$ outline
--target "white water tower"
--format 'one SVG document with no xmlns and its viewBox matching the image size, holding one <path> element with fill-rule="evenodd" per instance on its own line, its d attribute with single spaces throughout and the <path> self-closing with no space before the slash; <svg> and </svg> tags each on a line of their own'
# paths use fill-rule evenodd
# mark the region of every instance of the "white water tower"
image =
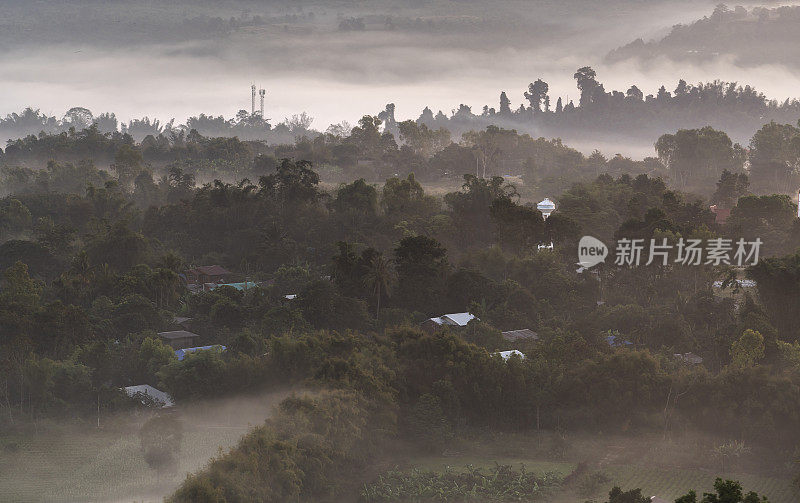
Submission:
<svg viewBox="0 0 800 503">
<path fill-rule="evenodd" d="M 546 197 L 546 198 L 537 204 L 537 208 L 542 214 L 545 221 L 555 209 L 556 207 L 553 201 Z"/>
</svg>

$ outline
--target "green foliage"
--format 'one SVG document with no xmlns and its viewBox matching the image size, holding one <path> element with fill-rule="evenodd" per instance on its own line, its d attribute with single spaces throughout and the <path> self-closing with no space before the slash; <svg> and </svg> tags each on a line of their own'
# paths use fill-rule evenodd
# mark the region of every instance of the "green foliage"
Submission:
<svg viewBox="0 0 800 503">
<path fill-rule="evenodd" d="M 794 315 L 800 307 L 800 254 L 794 254 L 783 257 L 771 257 L 760 260 L 758 264 L 748 268 L 747 273 L 748 277 L 756 281 L 758 285 L 758 293 L 764 309 L 769 315 L 771 320 L 781 333 L 787 334 L 789 340 L 796 340 L 800 335 L 797 325 L 794 321 Z"/>
<path fill-rule="evenodd" d="M 97 401 L 121 386 L 146 382 L 161 387 L 183 402 L 296 384 L 340 398 L 288 400 L 279 421 L 254 434 L 242 449 L 186 483 L 181 498 L 208 501 L 329 497 L 341 490 L 338 465 L 356 470 L 370 460 L 353 447 L 365 438 L 375 441 L 397 434 L 439 451 L 465 427 L 495 431 L 563 428 L 596 431 L 697 427 L 759 446 L 798 443 L 799 400 L 794 315 L 800 302 L 795 256 L 767 258 L 747 272 L 758 284 L 758 297 L 730 298 L 711 286 L 721 272 L 711 267 L 659 267 L 620 269 L 607 264 L 589 273 L 575 273 L 574 242 L 584 231 L 608 241 L 615 236 L 650 238 L 769 236 L 771 254 L 791 250 L 798 235 L 793 204 L 786 196 L 747 196 L 737 151 L 718 130 L 691 132 L 674 168 L 700 170 L 694 182 L 710 185 L 720 175 L 716 202 L 739 200 L 727 225 L 717 226 L 706 202 L 668 188 L 657 160 L 635 162 L 622 157 L 584 156 L 555 140 L 536 139 L 496 127 L 465 136 L 465 144 L 446 146 L 443 133 L 421 123 L 395 123 L 389 108 L 380 118 L 365 117 L 351 135 L 333 132 L 279 147 L 183 133 L 143 140 L 101 135 L 93 139 L 123 184 L 91 166 L 58 160 L 41 171 L 5 168 L 2 178 L 19 193 L 0 201 L 0 232 L 15 238 L 0 245 L 0 261 L 7 269 L 0 287 L 0 402 L 4 417 L 94 413 Z M 190 266 L 215 263 L 235 271 L 233 280 L 254 279 L 261 285 L 242 292 L 230 286 L 195 294 L 185 288 L 180 276 Z M 174 328 L 173 315 L 192 317 L 191 328 L 207 343 L 227 345 L 228 351 L 200 351 L 180 361 L 153 333 Z M 441 197 L 427 194 L 411 171 L 428 177 L 434 164 L 458 176 L 477 159 L 488 177 L 468 175 L 459 191 Z M 552 189 L 559 208 L 547 221 L 496 172 L 510 159 L 520 160 L 527 198 Z M 11 157 L 72 150 L 97 133 L 89 131 L 80 137 L 26 139 L 9 147 Z M 470 310 L 482 321 L 429 336 L 409 327 L 430 316 Z M 327 194 L 310 163 L 289 158 L 342 163 L 363 173 Z M 528 358 L 504 360 L 489 353 L 510 347 L 499 330 L 535 329 L 540 338 L 521 347 Z M 578 74 L 589 107 L 602 105 L 604 90 L 588 67 Z M 702 355 L 705 364 L 690 368 L 672 357 L 690 351 Z M 608 332 L 637 344 L 634 348 L 612 348 L 602 339 Z M 219 179 L 195 188 L 210 173 L 238 177 L 238 184 Z M 371 183 L 386 172 L 394 174 L 379 191 Z M 155 465 L 172 462 L 159 451 L 152 451 Z M 535 250 L 536 243 L 553 240 L 555 250 Z M 258 185 L 240 177 L 258 169 Z M 563 433 L 558 449 L 563 456 L 570 437 Z M 399 129 L 406 144 L 396 145 L 392 132 Z M 640 101 L 634 88 L 624 100 Z M 457 113 L 469 118 L 468 106 Z"/>
<path fill-rule="evenodd" d="M 432 452 L 441 451 L 454 436 L 452 426 L 442 410 L 441 401 L 438 396 L 430 394 L 422 394 L 407 415 L 406 420 L 407 432 L 411 439 L 419 443 L 423 448 Z"/>
<path fill-rule="evenodd" d="M 659 156 L 667 166 L 680 188 L 693 187 L 707 188 L 722 175 L 726 172 L 738 173 L 742 170 L 745 157 L 743 148 L 739 144 L 734 145 L 728 135 L 709 126 L 699 129 L 680 129 L 674 134 L 666 134 L 660 137 L 654 146 Z"/>
<path fill-rule="evenodd" d="M 306 286 L 298 295 L 296 301 L 303 313 L 303 317 L 307 320 L 316 328 L 326 328 L 334 330 L 344 330 L 350 328 L 358 330 L 362 330 L 369 326 L 370 321 L 365 302 L 341 295 L 329 281 L 319 280 Z"/>
<path fill-rule="evenodd" d="M 750 168 L 753 178 L 761 189 L 779 190 L 783 187 L 795 185 L 797 180 L 796 166 L 800 157 L 800 129 L 789 124 L 779 124 L 775 122 L 770 122 L 757 131 L 750 142 Z"/>
<path fill-rule="evenodd" d="M 139 347 L 138 360 L 140 371 L 138 382 L 145 383 L 156 384 L 157 380 L 157 374 L 161 368 L 168 364 L 177 360 L 174 350 L 157 337 L 146 337 Z"/>
<path fill-rule="evenodd" d="M 5 306 L 13 306 L 19 309 L 28 310 L 35 309 L 41 301 L 42 285 L 28 275 L 28 266 L 19 260 L 12 266 L 4 271 L 3 278 L 3 287 L 0 293 L 0 303 Z"/>
<path fill-rule="evenodd" d="M 641 489 L 632 489 L 627 491 L 623 491 L 618 487 L 616 486 L 610 491 L 608 503 L 649 503 L 650 498 L 646 497 L 641 494 Z"/>
<path fill-rule="evenodd" d="M 434 239 L 423 236 L 403 237 L 395 251 L 395 258 L 398 281 L 397 294 L 403 306 L 411 310 L 416 310 L 424 312 L 433 312 L 440 303 L 442 286 L 442 278 L 448 270 L 446 251 L 439 242 Z"/>
<path fill-rule="evenodd" d="M 768 499 L 764 496 L 760 497 L 754 492 L 750 492 L 745 495 L 741 485 L 738 481 L 724 480 L 717 478 L 714 484 L 716 493 L 705 493 L 699 503 L 768 503 Z M 675 503 L 697 503 L 697 496 L 695 491 L 690 491 L 689 493 L 677 499 Z"/>
<path fill-rule="evenodd" d="M 741 368 L 753 367 L 757 362 L 764 357 L 764 337 L 757 331 L 747 329 L 739 339 L 732 344 L 730 352 L 732 365 Z"/>
<path fill-rule="evenodd" d="M 189 477 L 167 501 L 201 503 L 209 501 L 225 501 L 229 503 L 251 501 L 278 502 L 300 499 L 307 500 L 341 494 L 343 475 L 362 469 L 369 453 L 375 449 L 382 438 L 381 429 L 392 426 L 370 412 L 369 401 L 355 393 L 344 391 L 331 391 L 312 395 L 292 396 L 282 402 L 275 416 L 246 435 L 235 449 L 217 458 L 204 471 Z"/>
<path fill-rule="evenodd" d="M 721 174 L 717 184 L 717 188 L 711 198 L 712 202 L 722 208 L 731 208 L 735 206 L 740 198 L 748 194 L 749 180 L 745 173 L 734 173 L 725 169 Z"/>
<path fill-rule="evenodd" d="M 185 356 L 183 360 L 172 359 L 168 364 L 162 367 L 157 374 L 166 391 L 175 399 L 188 398 L 198 399 L 219 396 L 233 388 L 244 389 L 251 385 L 263 372 L 253 360 L 243 355 L 231 360 L 226 360 L 222 351 L 213 350 L 196 351 Z"/>
</svg>

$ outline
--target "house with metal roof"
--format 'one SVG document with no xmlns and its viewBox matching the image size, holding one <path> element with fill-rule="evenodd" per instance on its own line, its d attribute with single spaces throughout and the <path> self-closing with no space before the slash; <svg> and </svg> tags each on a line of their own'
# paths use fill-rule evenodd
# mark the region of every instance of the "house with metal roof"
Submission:
<svg viewBox="0 0 800 503">
<path fill-rule="evenodd" d="M 517 330 L 505 331 L 501 333 L 503 338 L 507 341 L 511 342 L 524 341 L 531 341 L 538 340 L 539 338 L 537 333 L 531 330 L 526 328 Z"/>
<path fill-rule="evenodd" d="M 491 354 L 502 356 L 503 360 L 507 361 L 514 355 L 518 356 L 520 359 L 524 359 L 527 357 L 523 353 L 517 350 L 510 350 L 506 351 L 502 351 Z"/>
<path fill-rule="evenodd" d="M 201 285 L 207 283 L 224 283 L 226 278 L 231 275 L 231 272 L 219 265 L 210 265 L 206 266 L 200 266 L 192 268 L 186 271 L 187 284 L 197 284 Z"/>
<path fill-rule="evenodd" d="M 174 349 L 180 349 L 193 346 L 200 335 L 184 330 L 177 330 L 158 333 L 158 336 Z"/>
<path fill-rule="evenodd" d="M 122 388 L 125 393 L 130 397 L 139 399 L 143 405 L 151 407 L 166 408 L 174 406 L 174 402 L 168 393 L 159 390 L 149 385 L 146 384 L 142 385 L 135 385 Z"/>
<path fill-rule="evenodd" d="M 675 359 L 684 363 L 691 365 L 698 365 L 703 363 L 704 359 L 700 356 L 690 352 L 682 354 L 674 354 Z"/>
<path fill-rule="evenodd" d="M 444 326 L 461 327 L 465 327 L 471 320 L 477 320 L 479 319 L 467 311 L 462 313 L 453 313 L 427 319 L 421 325 L 422 330 L 428 333 L 432 333 Z"/>
</svg>

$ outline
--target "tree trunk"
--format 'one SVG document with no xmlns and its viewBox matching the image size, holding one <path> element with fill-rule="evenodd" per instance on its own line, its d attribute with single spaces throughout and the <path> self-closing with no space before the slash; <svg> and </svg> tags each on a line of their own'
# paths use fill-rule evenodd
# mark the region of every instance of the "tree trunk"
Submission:
<svg viewBox="0 0 800 503">
<path fill-rule="evenodd" d="M 379 317 L 380 305 L 381 295 L 380 286 L 378 286 L 378 289 L 376 305 L 376 319 L 377 321 Z"/>
</svg>

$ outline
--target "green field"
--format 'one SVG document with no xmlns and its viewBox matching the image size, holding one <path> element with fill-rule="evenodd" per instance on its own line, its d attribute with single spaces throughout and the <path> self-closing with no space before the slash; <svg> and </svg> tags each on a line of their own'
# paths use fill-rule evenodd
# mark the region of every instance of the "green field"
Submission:
<svg viewBox="0 0 800 503">
<path fill-rule="evenodd" d="M 656 496 L 671 501 L 693 489 L 699 494 L 711 491 L 716 477 L 738 480 L 746 491 L 754 491 L 769 498 L 770 503 L 797 503 L 800 499 L 800 491 L 791 482 L 797 468 L 764 461 L 776 459 L 769 452 L 755 448 L 736 462 L 722 475 L 719 461 L 710 451 L 724 440 L 704 434 L 687 432 L 669 439 L 654 433 L 627 434 L 575 434 L 562 436 L 544 432 L 541 438 L 531 434 L 487 434 L 477 431 L 453 441 L 448 455 L 421 455 L 408 452 L 396 466 L 401 469 L 419 468 L 438 471 L 450 467 L 457 470 L 469 466 L 488 469 L 498 463 L 541 473 L 554 472 L 567 476 L 581 464 L 585 466 L 583 473 L 564 486 L 552 499 L 552 503 L 583 503 L 587 501 L 604 502 L 613 485 L 628 490 L 640 487 L 645 496 Z M 592 479 L 600 482 L 588 483 Z"/>
</svg>

